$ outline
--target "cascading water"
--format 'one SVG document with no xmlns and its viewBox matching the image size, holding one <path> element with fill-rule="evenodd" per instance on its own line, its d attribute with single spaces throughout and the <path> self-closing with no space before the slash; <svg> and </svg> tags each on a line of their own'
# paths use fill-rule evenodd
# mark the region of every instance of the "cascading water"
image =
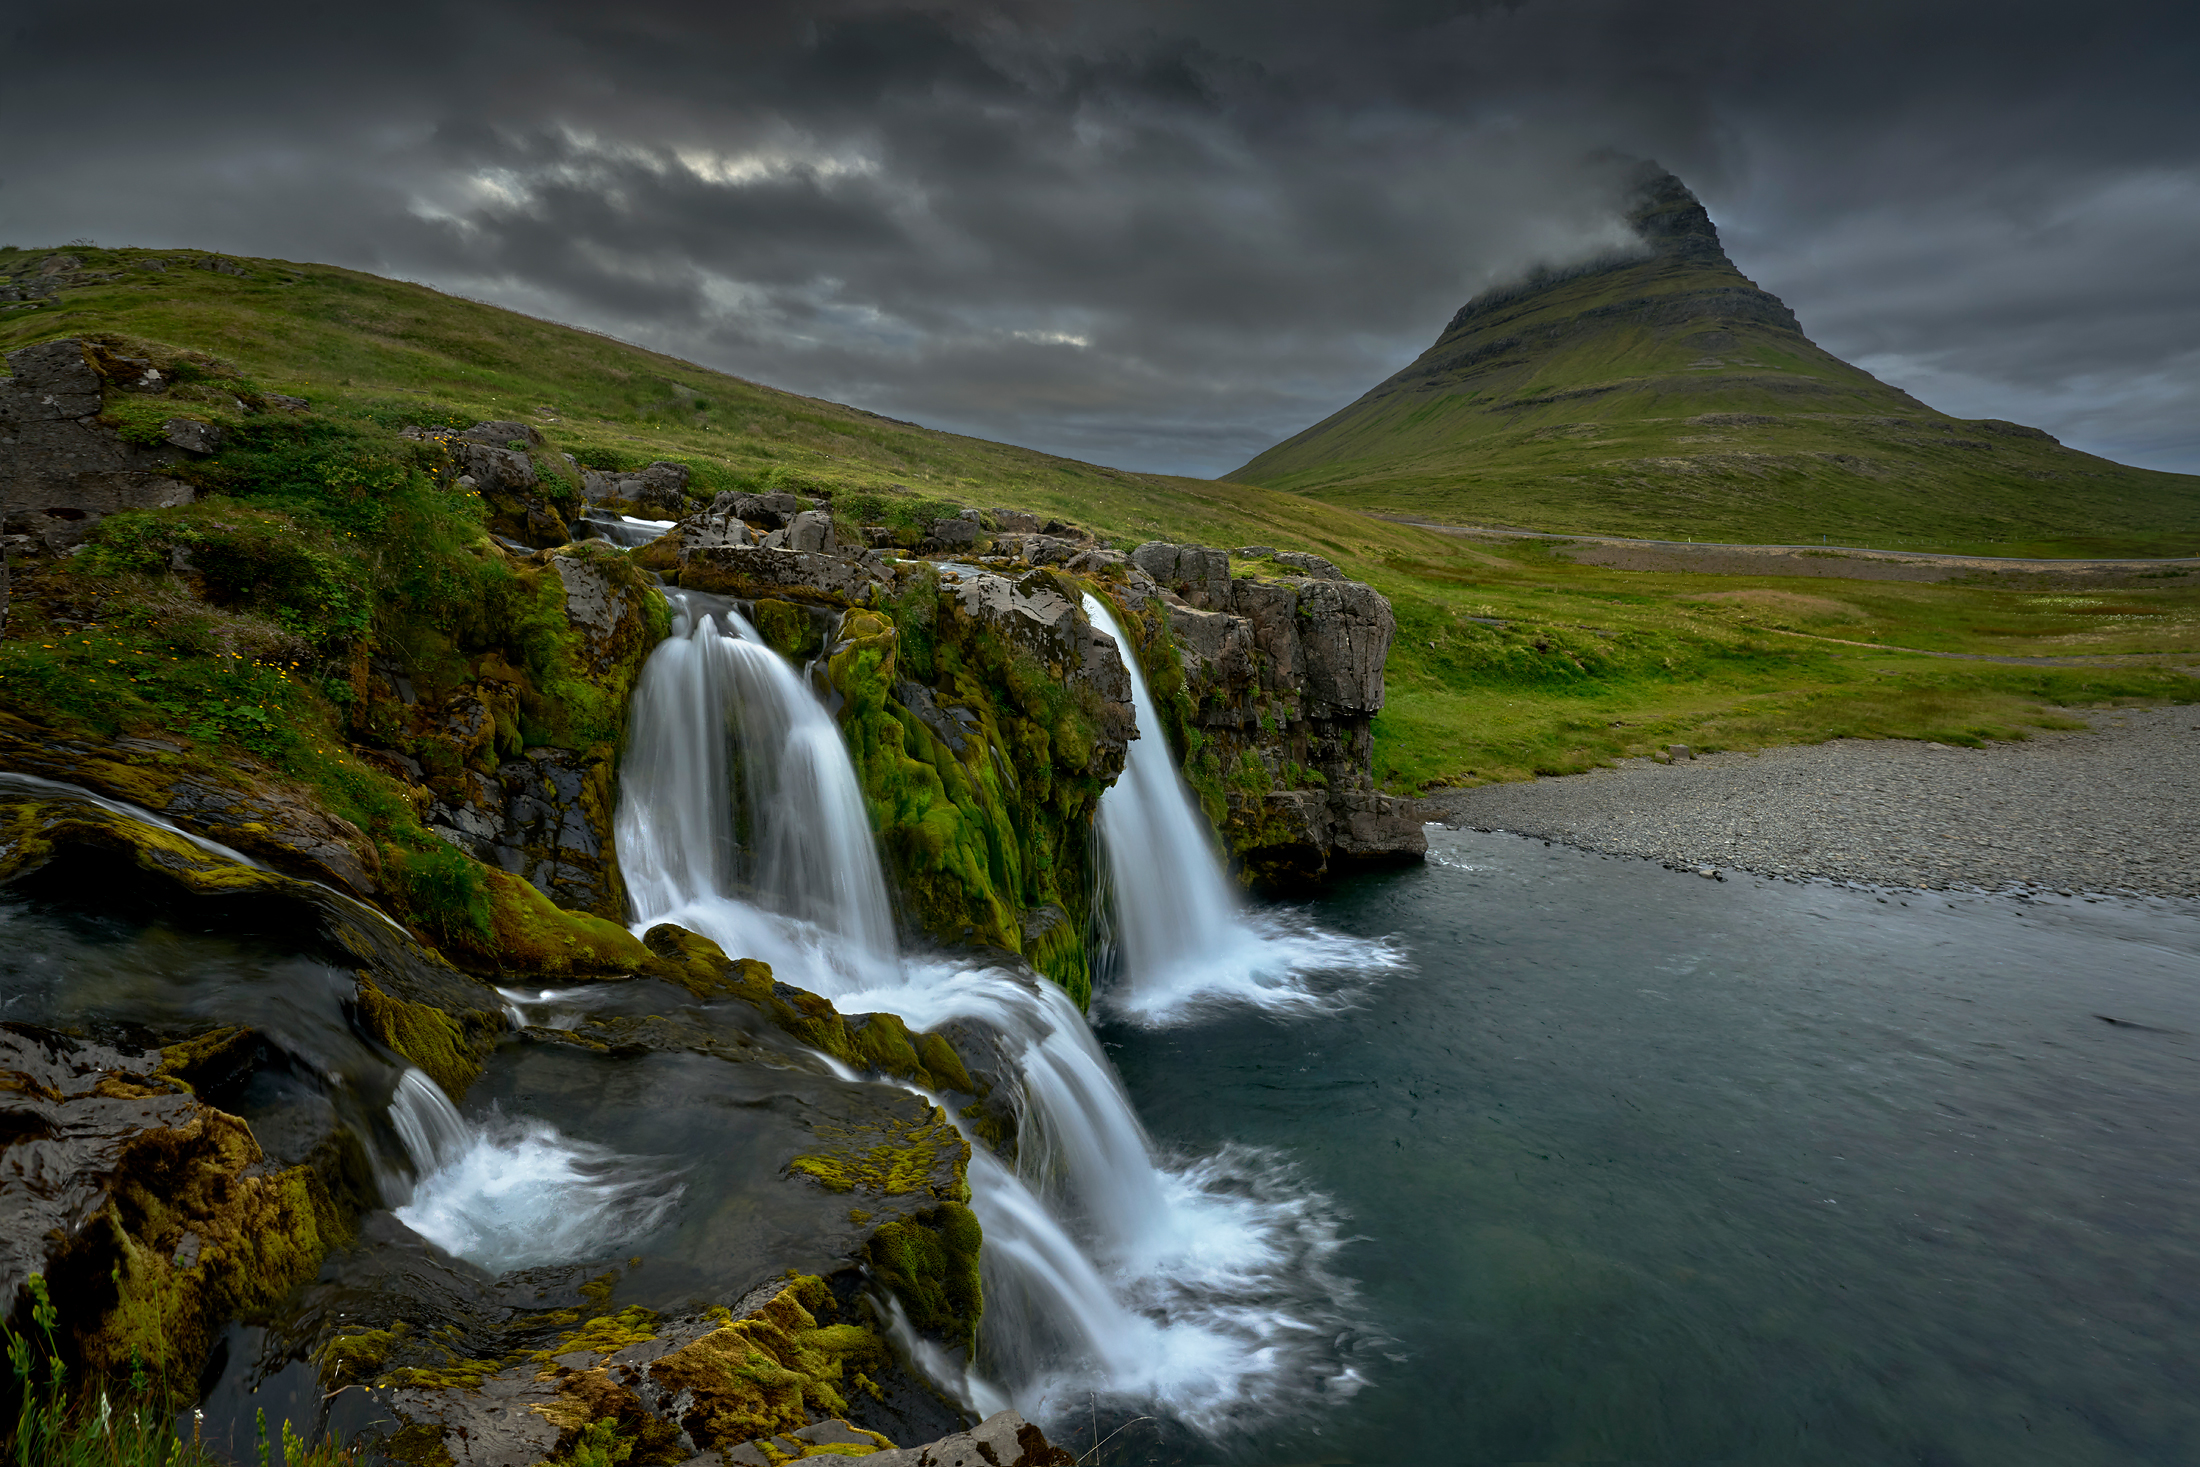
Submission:
<svg viewBox="0 0 2200 1467">
<path fill-rule="evenodd" d="M 1123 774 L 1100 799 L 1098 825 L 1108 871 L 1118 975 L 1103 998 L 1111 1010 L 1136 1023 L 1170 1024 L 1206 1002 L 1240 1001 L 1279 1011 L 1319 1009 L 1337 1000 L 1306 987 L 1304 979 L 1322 971 L 1364 973 L 1400 966 L 1401 957 L 1392 945 L 1329 934 L 1285 912 L 1250 917 L 1243 913 L 1213 848 L 1208 827 L 1173 761 L 1135 652 L 1102 602 L 1088 593 L 1082 603 L 1093 624 L 1116 641 L 1129 672 L 1139 736 L 1130 743 Z"/>
<path fill-rule="evenodd" d="M 414 1179 L 384 1175 L 381 1184 L 397 1218 L 437 1247 L 495 1273 L 589 1257 L 648 1233 L 670 1213 L 684 1190 L 659 1168 L 564 1136 L 545 1122 L 495 1116 L 478 1125 L 463 1118 L 432 1079 L 415 1068 L 400 1076 L 388 1115 L 414 1169 Z"/>
<path fill-rule="evenodd" d="M 632 517 L 601 508 L 590 507 L 577 528 L 584 538 L 603 538 L 623 548 L 633 548 L 650 543 L 674 527 L 675 521 L 658 521 Z"/>
<path fill-rule="evenodd" d="M 787 980 L 829 995 L 893 970 L 895 954 L 892 914 L 858 783 L 833 720 L 794 672 L 729 605 L 709 610 L 702 598 L 674 593 L 675 633 L 652 654 L 634 694 L 630 748 L 622 766 L 615 838 L 638 929 L 667 920 L 709 936 L 729 952 L 762 959 Z"/>
<path fill-rule="evenodd" d="M 918 1029 L 969 1017 L 1004 1035 L 1021 1075 L 1025 1109 L 1016 1171 L 975 1146 L 969 1176 L 982 1228 L 986 1307 L 977 1366 L 1037 1416 L 1098 1393 L 1152 1403 L 1193 1424 L 1216 1424 L 1242 1408 L 1351 1382 L 1338 1346 L 1351 1287 L 1324 1266 L 1339 1243 L 1326 1201 L 1303 1194 L 1273 1159 L 1245 1151 L 1174 1166 L 1162 1164 L 1080 1013 L 1061 991 L 996 971 L 901 959 L 894 942 L 882 872 L 853 769 L 831 718 L 788 667 L 730 612 L 723 632 L 698 598 L 675 595 L 677 634 L 652 655 L 636 695 L 616 833 L 638 933 L 663 920 L 690 927 L 855 1011 L 892 1011 Z M 942 1365 L 934 1378 L 983 1402 L 991 1390 Z"/>
</svg>

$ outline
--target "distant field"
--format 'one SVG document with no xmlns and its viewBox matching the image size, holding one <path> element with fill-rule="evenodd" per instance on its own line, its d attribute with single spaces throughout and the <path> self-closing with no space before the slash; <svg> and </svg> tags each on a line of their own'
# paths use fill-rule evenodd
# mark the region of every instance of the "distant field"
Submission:
<svg viewBox="0 0 2200 1467">
<path fill-rule="evenodd" d="M 193 251 L 78 250 L 86 265 L 115 278 L 65 292 L 57 302 L 0 316 L 0 349 L 80 333 L 202 350 L 232 363 L 258 388 L 307 396 L 317 412 L 370 436 L 411 424 L 522 416 L 587 464 L 685 460 L 705 487 L 780 485 L 801 493 L 1029 509 L 1074 520 L 1126 545 L 1153 538 L 1315 550 L 1385 591 L 1401 621 L 1389 668 L 1390 703 L 1376 725 L 1378 771 L 1394 790 L 1570 771 L 1666 742 L 1745 748 L 1849 735 L 1925 737 L 1957 742 L 2024 736 L 2056 704 L 2193 698 L 2200 689 L 2186 674 L 2150 667 L 2035 668 L 1948 661 L 1855 649 L 1792 632 L 1942 651 L 2041 656 L 2134 652 L 2200 656 L 2200 576 L 2093 597 L 1956 586 L 1650 574 L 1573 565 L 1539 542 L 1491 545 L 1371 518 L 1325 500 L 1244 484 L 1134 474 L 930 430 L 767 388 L 594 335 L 354 271 L 253 259 L 243 280 L 188 267 Z M 0 251 L 0 272 L 20 272 L 45 251 Z M 1661 523 L 1636 528 L 1685 536 L 1695 527 Z M 195 409 L 223 418 L 210 393 Z"/>
</svg>

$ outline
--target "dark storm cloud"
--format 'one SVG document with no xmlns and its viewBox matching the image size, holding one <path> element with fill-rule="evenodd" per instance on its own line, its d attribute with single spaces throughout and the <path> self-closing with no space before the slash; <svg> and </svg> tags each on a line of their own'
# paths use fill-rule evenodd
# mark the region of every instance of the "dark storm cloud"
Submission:
<svg viewBox="0 0 2200 1467">
<path fill-rule="evenodd" d="M 2199 469 L 2200 291 L 2187 277 L 2197 189 L 2194 26 L 2181 6 L 1825 5 L 1537 0 L 1514 3 L 1165 3 L 453 4 L 306 8 L 20 5 L 6 45 L 0 228 L 20 243 L 91 237 L 353 263 L 603 329 L 762 380 L 932 423 L 1134 466 L 1218 472 L 1339 405 L 1419 351 L 1467 294 L 1508 274 L 1604 248 L 1615 239 L 1613 172 L 1584 160 L 1605 147 L 1661 158 L 1705 194 L 1741 266 L 1790 300 L 1816 338 L 1953 411 L 2037 420 L 2085 447 Z"/>
</svg>

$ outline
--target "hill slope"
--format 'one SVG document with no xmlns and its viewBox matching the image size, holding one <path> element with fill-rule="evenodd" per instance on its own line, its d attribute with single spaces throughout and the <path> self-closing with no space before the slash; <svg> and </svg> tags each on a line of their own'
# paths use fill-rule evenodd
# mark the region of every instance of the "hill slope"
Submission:
<svg viewBox="0 0 2200 1467">
<path fill-rule="evenodd" d="M 376 830 L 407 815 L 343 750 L 347 713 L 338 696 L 365 641 L 405 641 L 417 676 L 437 641 L 479 635 L 465 608 L 532 569 L 477 556 L 479 512 L 418 488 L 406 426 L 525 418 L 580 463 L 610 468 L 676 458 L 705 490 L 775 486 L 886 505 L 1012 506 L 1071 519 L 1124 546 L 1148 539 L 1304 549 L 1328 556 L 1390 597 L 1401 623 L 1374 740 L 1386 788 L 1571 771 L 1673 739 L 1708 748 L 1882 733 L 1959 740 L 2018 733 L 2032 704 L 2189 690 L 2189 680 L 2146 671 L 2008 667 L 1913 658 L 1892 678 L 1876 653 L 1803 634 L 1997 655 L 2168 652 L 2193 647 L 2195 593 L 2184 579 L 2148 580 L 2110 598 L 1967 586 L 1854 583 L 1838 604 L 1746 577 L 1643 575 L 1572 563 L 1539 542 L 1478 544 L 1271 488 L 1124 472 L 928 429 L 747 382 L 608 338 L 357 271 L 185 251 L 73 249 L 48 273 L 53 250 L 0 250 L 0 352 L 73 335 L 177 366 L 172 390 L 143 404 L 157 419 L 180 411 L 229 429 L 228 448 L 195 467 L 199 505 L 112 517 L 117 554 L 182 527 L 238 541 L 244 567 L 278 562 L 298 574 L 236 576 L 237 605 L 202 605 L 159 572 L 102 572 L 97 556 L 16 562 L 16 612 L 0 630 L 0 743 L 16 718 L 41 726 L 199 739 L 212 772 L 261 757 L 312 785 L 333 811 Z M 299 672 L 268 672 L 247 702 L 228 688 L 258 637 Z M 84 625 L 104 597 L 98 623 L 144 642 L 135 652 L 52 632 Z M 242 399 L 280 392 L 310 399 L 311 412 L 246 411 Z M 441 659 L 450 679 L 472 674 L 455 651 Z M 502 616 L 525 620 L 525 601 L 505 596 Z"/>
<path fill-rule="evenodd" d="M 1739 540 L 1874 542 L 1914 537 L 1954 544 L 2114 540 L 2132 553 L 2187 553 L 2200 529 L 2200 478 L 2131 468 L 2066 448 L 2041 431 L 2002 421 L 1952 419 L 1812 344 L 1789 309 L 1732 265 L 1703 206 L 1673 175 L 1646 168 L 1632 218 L 1643 252 L 1489 291 L 1463 306 L 1428 352 L 1346 408 L 1267 451 L 1228 477 L 1366 509 L 1529 528 Z"/>
</svg>

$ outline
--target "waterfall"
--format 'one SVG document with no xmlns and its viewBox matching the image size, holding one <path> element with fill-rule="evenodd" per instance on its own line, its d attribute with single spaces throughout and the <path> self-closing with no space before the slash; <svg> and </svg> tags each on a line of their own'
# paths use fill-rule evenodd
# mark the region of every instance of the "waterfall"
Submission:
<svg viewBox="0 0 2200 1467">
<path fill-rule="evenodd" d="M 630 746 L 622 765 L 615 839 L 638 931 L 667 920 L 709 936 L 730 953 L 765 960 L 784 979 L 829 996 L 892 971 L 896 957 L 893 920 L 861 790 L 833 719 L 794 672 L 728 604 L 709 611 L 706 598 L 674 592 L 675 633 L 652 653 L 634 693 Z"/>
<path fill-rule="evenodd" d="M 1229 885 L 1205 819 L 1174 762 L 1133 644 L 1123 635 L 1104 603 L 1087 593 L 1082 604 L 1093 625 L 1115 639 L 1129 673 L 1139 736 L 1130 745 L 1123 774 L 1100 799 L 1098 823 L 1109 879 L 1111 925 L 1117 946 L 1116 980 L 1103 997 L 1112 1011 L 1133 1022 L 1158 1025 L 1180 1021 L 1201 1006 L 1220 1001 L 1247 1002 L 1276 1011 L 1317 1011 L 1344 998 L 1341 992 L 1317 993 L 1304 980 L 1319 973 L 1363 973 L 1399 966 L 1400 956 L 1391 944 L 1354 939 L 1323 931 L 1291 912 L 1246 916 Z"/>
<path fill-rule="evenodd" d="M 657 521 L 629 516 L 598 507 L 590 507 L 576 528 L 576 538 L 601 538 L 623 548 L 633 548 L 648 544 L 675 527 L 676 521 Z"/>
<path fill-rule="evenodd" d="M 464 1119 L 432 1078 L 410 1067 L 400 1077 L 387 1113 L 414 1171 L 410 1180 L 385 1173 L 379 1180 L 396 1218 L 428 1241 L 493 1273 L 591 1258 L 627 1247 L 666 1219 L 684 1191 L 661 1167 L 566 1137 L 548 1123 L 493 1115 L 482 1125 Z"/>
<path fill-rule="evenodd" d="M 985 1240 L 981 1267 L 987 1303 L 976 1362 L 945 1363 L 934 1348 L 911 1349 L 912 1360 L 973 1404 L 1008 1396 L 1035 1417 L 1058 1412 L 1096 1392 L 1160 1407 L 1195 1425 L 1324 1387 L 1347 1373 L 1334 1357 L 1347 1285 L 1323 1266 L 1338 1244 L 1334 1213 L 1271 1158 L 1247 1150 L 1185 1163 L 1159 1157 L 1082 1015 L 1057 987 L 1000 971 L 900 955 L 895 942 L 881 867 L 855 773 L 832 719 L 792 670 L 735 614 L 693 594 L 672 593 L 680 615 L 673 637 L 653 653 L 636 691 L 615 836 L 638 931 L 667 920 L 707 934 L 734 956 L 765 958 L 781 977 L 832 997 L 843 1012 L 890 1011 L 918 1030 L 961 1018 L 982 1021 L 1003 1038 L 1024 1098 L 1017 1167 L 1010 1169 L 976 1142 L 968 1175 Z M 1202 844 L 1200 853 L 1226 912 L 1229 895 Z"/>
</svg>

